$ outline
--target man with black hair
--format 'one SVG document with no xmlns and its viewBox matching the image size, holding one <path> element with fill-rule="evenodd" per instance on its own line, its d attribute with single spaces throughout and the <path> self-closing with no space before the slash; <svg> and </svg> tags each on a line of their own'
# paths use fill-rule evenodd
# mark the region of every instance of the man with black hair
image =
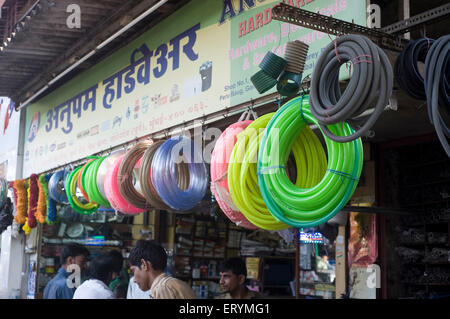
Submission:
<svg viewBox="0 0 450 319">
<path fill-rule="evenodd" d="M 128 284 L 129 282 L 129 277 L 127 272 L 123 266 L 123 261 L 124 259 L 121 252 L 117 250 L 110 250 L 109 253 L 115 261 L 114 277 L 112 281 L 110 282 L 109 287 L 114 294 L 116 299 L 125 299 L 127 295 Z"/>
<path fill-rule="evenodd" d="M 90 262 L 89 269 L 89 280 L 87 280 L 77 288 L 72 299 L 116 299 L 113 293 L 108 286 L 110 283 L 119 272 L 117 260 L 110 252 L 104 253 L 98 256 Z"/>
<path fill-rule="evenodd" d="M 167 254 L 163 247 L 158 243 L 154 241 L 143 240 L 139 240 L 129 255 L 129 259 L 130 267 L 134 275 L 134 280 L 138 285 L 141 290 L 146 291 L 150 289 L 150 297 L 153 299 L 194 299 L 196 296 L 192 289 L 184 282 L 178 279 L 168 276 L 164 271 L 167 265 Z"/>
<path fill-rule="evenodd" d="M 219 266 L 220 276 L 220 285 L 224 288 L 224 293 L 215 298 L 220 299 L 260 299 L 264 297 L 260 294 L 249 290 L 245 285 L 247 274 L 246 264 L 241 258 L 237 257 L 233 257 L 228 259 Z"/>
<path fill-rule="evenodd" d="M 72 299 L 76 288 L 70 288 L 67 282 L 67 280 L 70 274 L 67 270 L 68 266 L 76 264 L 80 269 L 80 275 L 87 267 L 87 262 L 90 254 L 86 247 L 79 244 L 73 243 L 64 246 L 61 253 L 60 259 L 61 263 L 61 267 L 58 271 L 58 273 L 47 285 L 44 290 L 44 299 Z"/>
</svg>

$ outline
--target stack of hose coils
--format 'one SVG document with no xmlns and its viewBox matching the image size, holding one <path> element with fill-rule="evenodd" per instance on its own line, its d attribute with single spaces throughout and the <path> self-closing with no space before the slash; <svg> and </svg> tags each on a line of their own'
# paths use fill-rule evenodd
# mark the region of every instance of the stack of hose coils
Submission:
<svg viewBox="0 0 450 319">
<path fill-rule="evenodd" d="M 141 165 L 139 173 L 139 182 L 143 195 L 150 205 L 150 206 L 160 210 L 171 210 L 170 207 L 165 204 L 157 192 L 153 184 L 151 174 L 151 168 L 153 159 L 155 154 L 157 150 L 165 141 L 157 141 L 151 145 L 145 151 L 142 157 Z"/>
<path fill-rule="evenodd" d="M 197 205 L 204 198 L 209 181 L 205 164 L 203 161 L 203 155 L 202 148 L 194 144 L 192 140 L 184 136 L 174 137 L 164 142 L 156 151 L 154 155 L 151 167 L 151 179 L 156 190 L 164 203 L 176 211 L 188 211 Z"/>
<path fill-rule="evenodd" d="M 125 150 L 119 150 L 112 153 L 103 160 L 102 161 L 97 170 L 96 177 L 97 185 L 97 189 L 99 190 L 101 197 L 109 204 L 105 207 L 110 207 L 110 204 L 106 196 L 104 184 L 105 184 L 105 179 L 107 174 L 109 170 L 112 166 L 116 159 L 125 154 Z"/>
<path fill-rule="evenodd" d="M 297 94 L 300 89 L 304 67 L 309 48 L 307 44 L 297 40 L 286 43 L 286 49 L 285 58 L 287 62 L 286 66 L 284 71 L 279 78 L 277 84 L 277 91 L 283 96 L 291 96 Z"/>
<path fill-rule="evenodd" d="M 256 89 L 261 94 L 266 92 L 277 84 L 277 80 L 280 75 L 283 71 L 286 65 L 287 61 L 281 57 L 278 56 L 272 52 L 268 51 L 259 65 L 259 67 L 262 69 L 256 73 L 251 77 L 251 81 Z"/>
<path fill-rule="evenodd" d="M 121 183 L 118 176 L 119 172 L 119 168 L 125 155 L 125 154 L 120 156 L 115 160 L 105 176 L 104 185 L 105 194 L 112 208 L 122 213 L 132 215 L 138 214 L 144 212 L 145 210 L 134 206 L 127 202 L 125 198 L 121 194 L 119 188 L 119 183 Z"/>
<path fill-rule="evenodd" d="M 6 180 L 6 179 L 0 177 L 0 210 L 5 204 L 7 199 L 8 187 L 8 183 Z"/>
<path fill-rule="evenodd" d="M 258 158 L 258 179 L 260 191 L 265 203 L 274 217 L 280 221 L 294 227 L 313 227 L 324 223 L 336 215 L 348 201 L 354 193 L 361 173 L 363 162 L 363 151 L 361 139 L 356 139 L 349 143 L 339 143 L 324 137 L 328 152 L 328 165 L 325 172 L 326 159 L 322 146 L 316 136 L 309 129 L 308 124 L 319 124 L 310 110 L 308 104 L 308 99 L 304 97 L 298 97 L 287 102 L 273 117 L 268 124 L 265 134 L 261 142 Z M 297 181 L 295 185 L 290 181 L 286 173 L 285 166 L 291 150 L 294 154 L 297 167 Z M 339 136 L 345 136 L 354 133 L 353 129 L 346 123 L 327 126 L 330 132 Z"/>
<path fill-rule="evenodd" d="M 119 190 L 124 199 L 128 202 L 135 207 L 147 210 L 154 208 L 151 204 L 141 192 L 137 190 L 133 183 L 134 171 L 136 166 L 140 169 L 141 165 L 140 161 L 146 151 L 154 142 L 150 140 L 140 142 L 130 149 L 125 155 L 120 165 L 118 175 L 119 181 Z"/>
<path fill-rule="evenodd" d="M 419 62 L 425 63 L 427 55 L 434 41 L 433 39 L 424 38 L 412 41 L 407 44 L 396 60 L 394 68 L 394 72 L 395 78 L 399 86 L 410 96 L 415 99 L 422 100 L 426 100 L 424 80 L 419 71 L 418 61 Z"/>
<path fill-rule="evenodd" d="M 211 173 L 211 189 L 221 209 L 230 220 L 237 225 L 249 229 L 255 229 L 256 227 L 240 212 L 231 199 L 227 177 L 228 165 L 230 157 L 237 140 L 237 135 L 244 131 L 252 121 L 249 120 L 245 121 L 240 121 L 229 126 L 221 135 L 217 141 L 211 156 L 210 175 Z"/>
<path fill-rule="evenodd" d="M 446 153 L 450 158 L 450 146 L 447 140 L 450 135 L 450 131 L 443 119 L 440 113 L 442 109 L 448 112 L 450 111 L 450 35 L 447 35 L 440 38 L 434 42 L 429 51 L 425 61 L 425 72 L 424 81 L 427 100 L 428 115 L 431 121 L 434 126 L 439 139 Z"/>
<path fill-rule="evenodd" d="M 87 195 L 90 201 L 99 205 L 103 207 L 110 207 L 110 204 L 106 198 L 102 194 L 99 189 L 97 181 L 99 169 L 102 164 L 107 157 L 105 156 L 93 160 L 89 166 L 85 168 L 84 183 L 84 188 Z"/>
<path fill-rule="evenodd" d="M 317 120 L 323 133 L 329 138 L 342 143 L 354 140 L 366 134 L 375 123 L 387 105 L 392 92 L 393 82 L 393 73 L 390 61 L 384 51 L 377 46 L 365 36 L 357 35 L 344 35 L 327 45 L 315 65 L 311 80 L 310 97 L 310 106 L 312 114 Z M 375 104 L 374 111 L 360 129 L 348 136 L 341 136 L 333 134 L 327 125 L 341 123 L 357 117 L 373 105 Z M 339 85 L 339 70 L 341 65 L 349 61 L 353 62 L 353 74 L 342 96 Z"/>
<path fill-rule="evenodd" d="M 229 161 L 227 178 L 231 197 L 235 205 L 242 214 L 254 225 L 260 228 L 268 230 L 281 230 L 289 227 L 288 225 L 275 219 L 265 204 L 258 187 L 257 170 L 257 158 L 260 142 L 267 124 L 274 114 L 273 112 L 260 117 L 254 121 L 242 132 L 237 137 L 237 141 L 234 147 Z"/>
<path fill-rule="evenodd" d="M 90 215 L 98 209 L 99 205 L 95 203 L 88 202 L 84 203 L 78 199 L 77 194 L 77 187 L 79 190 L 79 175 L 81 174 L 82 170 L 85 166 L 83 166 L 74 169 L 67 177 L 65 185 L 66 192 L 69 203 L 72 208 L 79 213 L 83 215 Z"/>
<path fill-rule="evenodd" d="M 49 197 L 51 198 L 58 203 L 63 204 L 69 204 L 66 192 L 64 188 L 65 183 L 68 172 L 65 170 L 60 170 L 52 175 L 49 181 L 48 185 L 49 193 Z"/>
</svg>

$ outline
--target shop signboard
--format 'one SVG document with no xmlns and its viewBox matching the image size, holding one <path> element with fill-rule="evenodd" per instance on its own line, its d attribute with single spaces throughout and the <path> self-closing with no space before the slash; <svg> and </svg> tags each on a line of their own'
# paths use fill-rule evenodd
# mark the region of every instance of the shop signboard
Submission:
<svg viewBox="0 0 450 319">
<path fill-rule="evenodd" d="M 287 41 L 300 40 L 310 45 L 303 76 L 310 75 L 322 48 L 330 42 L 331 37 L 324 33 L 299 27 L 272 19 L 271 8 L 280 1 L 271 0 L 193 0 L 160 23 L 102 61 L 27 108 L 24 165 L 24 177 L 63 165 L 146 135 L 234 106 L 260 96 L 249 79 L 259 70 L 258 65 L 269 50 L 283 57 Z M 366 1 L 354 0 L 292 0 L 286 2 L 291 5 L 366 26 Z M 274 88 L 264 94 L 276 92 Z"/>
</svg>

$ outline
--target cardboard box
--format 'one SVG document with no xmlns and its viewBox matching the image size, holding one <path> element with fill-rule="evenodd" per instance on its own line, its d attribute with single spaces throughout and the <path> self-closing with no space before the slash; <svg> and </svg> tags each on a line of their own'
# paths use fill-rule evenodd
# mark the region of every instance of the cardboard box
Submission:
<svg viewBox="0 0 450 319">
<path fill-rule="evenodd" d="M 367 161 L 369 162 L 364 162 L 363 167 L 362 173 L 356 189 L 351 199 L 351 203 L 373 203 L 375 200 L 375 187 L 376 183 L 375 176 L 375 161 Z"/>
</svg>

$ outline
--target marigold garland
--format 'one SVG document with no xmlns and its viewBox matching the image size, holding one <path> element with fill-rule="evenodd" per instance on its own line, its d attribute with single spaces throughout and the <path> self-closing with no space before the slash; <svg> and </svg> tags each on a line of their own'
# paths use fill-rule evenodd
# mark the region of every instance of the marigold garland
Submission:
<svg viewBox="0 0 450 319">
<path fill-rule="evenodd" d="M 37 207 L 36 213 L 35 215 L 37 220 L 40 224 L 44 224 L 46 222 L 47 208 L 47 204 L 48 188 L 47 186 L 47 191 L 46 193 L 44 184 L 46 183 L 45 178 L 45 174 L 41 174 L 39 177 L 38 183 L 39 193 Z"/>
<path fill-rule="evenodd" d="M 28 225 L 28 219 L 26 216 L 25 221 L 25 222 L 23 226 L 22 227 L 23 232 L 24 230 L 25 235 L 29 235 L 31 231 L 31 229 Z"/>
<path fill-rule="evenodd" d="M 16 216 L 15 216 L 14 220 L 17 224 L 22 225 L 26 222 L 27 214 L 27 198 L 26 181 L 24 180 L 16 180 L 14 183 L 14 188 L 16 192 L 17 196 Z"/>
<path fill-rule="evenodd" d="M 15 188 L 14 187 L 14 181 L 12 181 L 8 183 L 8 188 L 11 189 L 12 189 L 13 195 L 13 201 L 14 207 L 17 207 L 17 193 Z"/>
<path fill-rule="evenodd" d="M 27 223 L 30 228 L 35 228 L 37 225 L 36 216 L 35 216 L 37 208 L 38 200 L 39 187 L 38 186 L 38 180 L 39 176 L 35 174 L 30 175 L 29 194 L 28 216 L 28 220 Z"/>
</svg>

